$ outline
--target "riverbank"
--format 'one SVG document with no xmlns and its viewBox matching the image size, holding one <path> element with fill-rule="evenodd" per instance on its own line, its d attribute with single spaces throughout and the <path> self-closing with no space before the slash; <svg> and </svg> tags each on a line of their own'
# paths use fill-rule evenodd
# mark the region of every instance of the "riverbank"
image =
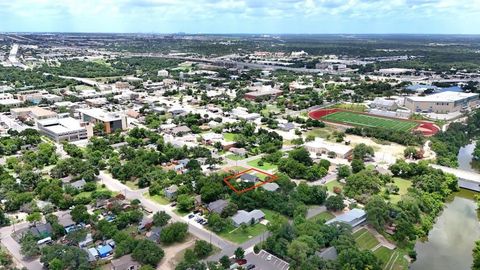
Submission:
<svg viewBox="0 0 480 270">
<path fill-rule="evenodd" d="M 461 189 L 460 191 L 453 194 L 448 199 L 441 215 L 437 218 L 433 228 L 429 232 L 427 241 L 418 241 L 415 245 L 415 249 L 417 253 L 417 260 L 411 265 L 410 269 L 416 270 L 469 269 L 473 261 L 472 252 L 476 239 L 480 239 L 480 224 L 478 221 L 477 208 L 474 197 L 477 193 L 467 190 Z"/>
</svg>

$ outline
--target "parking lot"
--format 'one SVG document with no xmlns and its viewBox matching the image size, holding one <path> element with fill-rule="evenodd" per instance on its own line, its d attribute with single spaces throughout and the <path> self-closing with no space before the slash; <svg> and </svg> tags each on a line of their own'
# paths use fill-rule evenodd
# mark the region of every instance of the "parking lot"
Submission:
<svg viewBox="0 0 480 270">
<path fill-rule="evenodd" d="M 246 259 L 248 263 L 246 264 L 251 264 L 255 265 L 255 270 L 285 270 L 289 269 L 289 264 L 283 260 L 263 250 L 261 250 L 258 254 L 250 253 L 245 255 L 245 259 Z"/>
<path fill-rule="evenodd" d="M 191 213 L 187 215 L 183 218 L 189 223 L 193 223 L 200 226 L 204 226 L 208 224 L 206 216 L 203 216 L 199 213 Z"/>
</svg>

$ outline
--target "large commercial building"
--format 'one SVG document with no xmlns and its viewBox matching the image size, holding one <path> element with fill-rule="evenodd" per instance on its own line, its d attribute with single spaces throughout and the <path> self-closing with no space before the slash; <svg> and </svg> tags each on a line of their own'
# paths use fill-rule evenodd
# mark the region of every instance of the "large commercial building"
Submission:
<svg viewBox="0 0 480 270">
<path fill-rule="evenodd" d="M 435 113 L 449 113 L 464 110 L 478 106 L 479 102 L 479 93 L 467 93 L 447 91 L 439 93 L 426 96 L 420 96 L 406 97 L 405 102 L 405 106 L 409 109 L 414 112 Z"/>
<path fill-rule="evenodd" d="M 107 112 L 101 109 L 97 108 L 90 109 L 81 109 L 79 110 L 81 117 L 82 121 L 95 124 L 99 123 L 103 123 L 105 129 L 105 133 L 109 134 L 117 130 L 125 130 L 127 127 L 127 119 L 126 115 L 122 112 Z"/>
<path fill-rule="evenodd" d="M 57 113 L 54 112 L 40 107 L 25 107 L 23 108 L 14 108 L 10 109 L 10 111 L 13 117 L 18 118 L 31 118 L 35 120 L 40 120 L 45 119 L 52 118 L 57 116 Z"/>
<path fill-rule="evenodd" d="M 70 141 L 75 141 L 85 139 L 87 139 L 87 131 L 85 127 L 81 126 L 79 120 L 69 117 L 65 117 L 63 118 L 53 118 L 41 120 L 37 121 L 37 125 L 40 131 L 40 132 L 44 134 L 52 139 L 57 142 Z"/>
<path fill-rule="evenodd" d="M 283 91 L 272 87 L 270 86 L 253 86 L 255 87 L 250 87 L 249 91 L 250 90 L 253 90 L 251 91 L 246 93 L 245 96 L 246 99 L 254 101 L 260 101 L 273 99 L 279 96 L 283 93 Z"/>
</svg>

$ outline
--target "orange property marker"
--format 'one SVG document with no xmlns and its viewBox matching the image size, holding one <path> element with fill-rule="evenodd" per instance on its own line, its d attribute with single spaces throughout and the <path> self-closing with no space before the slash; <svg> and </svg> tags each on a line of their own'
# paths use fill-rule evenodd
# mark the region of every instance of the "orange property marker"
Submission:
<svg viewBox="0 0 480 270">
<path fill-rule="evenodd" d="M 229 176 L 223 179 L 223 180 L 227 185 L 228 187 L 238 194 L 241 194 L 245 192 L 249 191 L 266 184 L 269 183 L 276 181 L 278 178 L 278 176 L 271 174 L 268 173 L 255 168 L 252 168 L 245 170 L 234 175 Z M 251 172 L 249 171 L 254 171 L 268 176 L 268 177 L 266 181 L 262 181 L 259 183 L 251 187 L 242 190 L 238 190 L 229 182 L 231 179 L 235 179 L 246 173 Z"/>
</svg>

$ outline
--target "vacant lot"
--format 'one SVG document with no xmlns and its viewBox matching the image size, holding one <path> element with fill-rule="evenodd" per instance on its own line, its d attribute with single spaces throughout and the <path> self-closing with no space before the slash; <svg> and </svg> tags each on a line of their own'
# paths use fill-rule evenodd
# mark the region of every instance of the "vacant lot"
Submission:
<svg viewBox="0 0 480 270">
<path fill-rule="evenodd" d="M 349 125 L 364 127 L 369 127 L 382 128 L 396 130 L 404 131 L 408 131 L 412 129 L 417 126 L 417 123 L 409 121 L 401 121 L 403 120 L 385 118 L 369 115 L 353 113 L 353 112 L 340 111 L 338 112 L 332 113 L 324 116 L 320 119 L 332 122 L 348 124 Z"/>
<path fill-rule="evenodd" d="M 374 235 L 364 228 L 362 228 L 354 233 L 353 235 L 355 239 L 355 241 L 360 249 L 365 250 L 369 250 L 373 248 L 379 244 L 379 242 L 374 236 Z"/>
</svg>

